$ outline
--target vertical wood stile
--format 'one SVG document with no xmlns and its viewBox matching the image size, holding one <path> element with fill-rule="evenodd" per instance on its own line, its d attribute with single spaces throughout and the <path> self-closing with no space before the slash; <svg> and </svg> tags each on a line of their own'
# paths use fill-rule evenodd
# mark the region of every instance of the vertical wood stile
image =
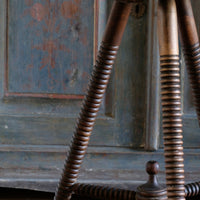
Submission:
<svg viewBox="0 0 200 200">
<path fill-rule="evenodd" d="M 160 81 L 159 77 L 160 75 L 158 63 L 159 63 L 159 58 L 154 53 L 158 53 L 157 40 L 157 8 L 158 2 L 159 1 L 156 0 L 152 1 L 148 1 L 148 45 L 147 52 L 148 50 L 147 65 L 147 71 L 148 69 L 147 76 L 147 93 L 146 124 L 145 146 L 145 150 L 151 151 L 155 151 L 159 148 L 160 128 L 160 115 L 157 113 L 160 113 L 160 97 L 159 93 L 160 89 L 159 81 Z"/>
<path fill-rule="evenodd" d="M 162 115 L 163 119 L 162 123 L 164 139 L 164 149 L 165 161 L 166 175 L 167 195 L 169 200 L 174 200 L 176 199 L 181 200 L 185 200 L 184 173 L 183 143 L 182 128 L 181 98 L 181 97 L 179 58 L 178 35 L 177 24 L 177 14 L 175 0 L 159 0 L 158 11 L 158 28 L 159 42 L 160 60 L 161 82 Z"/>
</svg>

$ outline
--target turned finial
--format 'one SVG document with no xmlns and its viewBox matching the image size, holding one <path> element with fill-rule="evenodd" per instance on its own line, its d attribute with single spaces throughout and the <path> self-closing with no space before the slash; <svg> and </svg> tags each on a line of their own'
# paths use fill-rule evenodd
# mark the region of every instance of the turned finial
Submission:
<svg viewBox="0 0 200 200">
<path fill-rule="evenodd" d="M 158 174 L 159 170 L 159 165 L 157 161 L 148 161 L 146 165 L 146 172 L 150 175 L 154 175 Z"/>
<path fill-rule="evenodd" d="M 165 186 L 162 185 L 158 183 L 157 179 L 157 175 L 159 171 L 159 165 L 157 161 L 148 161 L 146 165 L 146 172 L 148 173 L 149 177 L 147 183 L 142 185 L 137 188 L 136 200 L 142 200 L 146 199 L 157 200 L 167 200 L 167 195 Z"/>
<path fill-rule="evenodd" d="M 147 172 L 149 176 L 149 180 L 148 180 L 147 184 L 153 184 L 151 185 L 156 187 L 158 186 L 157 175 L 159 171 L 159 165 L 157 161 L 148 161 L 146 165 L 146 172 Z"/>
</svg>

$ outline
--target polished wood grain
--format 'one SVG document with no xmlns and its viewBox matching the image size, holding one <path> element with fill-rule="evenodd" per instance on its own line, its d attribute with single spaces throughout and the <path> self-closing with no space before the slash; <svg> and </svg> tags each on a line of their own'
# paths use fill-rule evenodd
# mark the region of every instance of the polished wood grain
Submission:
<svg viewBox="0 0 200 200">
<path fill-rule="evenodd" d="M 191 0 L 176 0 L 177 9 L 178 23 L 180 31 L 181 40 L 182 44 L 184 47 L 188 47 L 196 45 L 198 43 L 199 43 L 198 35 L 195 21 L 193 13 L 192 5 L 191 4 Z"/>
<path fill-rule="evenodd" d="M 177 22 L 177 17 L 175 3 L 174 1 L 170 0 L 168 4 L 166 0 L 162 0 L 164 1 L 159 1 L 158 14 L 158 28 L 159 44 L 159 48 L 160 56 L 175 55 L 175 56 L 179 55 L 178 35 Z"/>
</svg>

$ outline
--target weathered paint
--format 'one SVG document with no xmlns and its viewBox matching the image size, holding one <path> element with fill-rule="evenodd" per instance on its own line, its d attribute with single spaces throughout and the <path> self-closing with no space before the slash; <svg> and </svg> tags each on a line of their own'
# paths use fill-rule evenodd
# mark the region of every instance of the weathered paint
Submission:
<svg viewBox="0 0 200 200">
<path fill-rule="evenodd" d="M 107 8 L 112 1 L 100 0 L 98 6 L 97 1 L 81 1 L 82 9 L 73 8 L 74 18 L 68 18 L 59 13 L 58 21 L 65 23 L 67 20 L 69 27 L 73 21 L 78 22 L 83 15 L 93 12 L 83 31 L 90 32 L 88 38 L 84 34 L 81 40 L 76 40 L 80 25 L 76 22 L 72 29 L 67 29 L 68 25 L 55 26 L 56 17 L 54 11 L 59 6 L 55 6 L 47 18 L 48 9 L 56 2 L 61 6 L 63 2 L 70 2 L 70 0 L 63 1 L 9 0 L 8 15 L 8 39 L 7 68 L 3 68 L 4 64 L 3 55 L 6 50 L 3 42 L 5 29 L 4 22 L 5 8 L 0 4 L 1 27 L 0 32 L 1 51 L 0 60 L 0 86 L 1 90 L 0 95 L 0 157 L 2 162 L 0 186 L 23 187 L 54 191 L 58 179 L 65 155 L 64 145 L 70 143 L 75 121 L 80 107 L 81 101 L 77 98 L 82 98 L 82 84 L 75 81 L 74 90 L 70 93 L 68 85 L 63 84 L 63 88 L 53 88 L 49 84 L 44 87 L 43 81 L 50 80 L 53 76 L 56 84 L 62 84 L 63 80 L 56 77 L 57 63 L 65 62 L 74 51 L 72 63 L 64 71 L 73 82 L 80 64 L 84 82 L 88 79 L 89 73 L 86 69 L 92 67 L 94 48 L 98 48 L 94 41 L 99 37 L 98 43 L 105 27 L 105 21 L 107 14 Z M 144 171 L 142 167 L 148 159 L 157 159 L 161 164 L 162 170 L 164 166 L 163 152 L 149 153 L 142 151 L 144 146 L 146 123 L 146 108 L 148 84 L 147 79 L 149 72 L 146 57 L 155 55 L 152 62 L 156 63 L 156 52 L 149 54 L 148 45 L 154 45 L 148 41 L 147 34 L 148 14 L 139 19 L 130 18 L 114 70 L 110 84 L 92 135 L 90 145 L 94 147 L 90 149 L 84 162 L 83 170 L 79 180 L 91 182 L 95 180 L 102 183 L 112 180 L 116 183 L 130 182 L 144 179 Z M 185 140 L 188 148 L 199 147 L 199 129 L 195 120 L 195 116 L 193 114 L 184 121 L 185 133 Z M 190 150 L 186 155 L 186 160 L 191 161 L 186 163 L 186 170 L 188 177 L 192 179 L 196 177 L 199 181 L 198 172 L 198 166 L 199 154 L 198 150 Z M 15 40 L 18 34 L 14 35 L 12 31 L 15 25 L 26 32 L 25 43 Z M 53 39 L 44 40 L 52 30 L 56 38 L 60 32 L 64 34 L 60 43 Z M 17 48 L 21 49 L 24 45 L 29 45 L 27 49 L 23 50 L 29 57 L 21 57 L 20 51 L 13 51 Z M 88 47 L 91 58 L 89 66 L 82 63 L 87 57 Z M 65 31 L 68 30 L 73 40 L 68 45 Z M 7 70 L 5 83 L 5 91 L 3 87 L 3 70 Z M 21 82 L 20 78 L 25 76 L 26 87 L 20 87 Z M 34 85 L 37 80 L 37 74 L 44 71 L 42 78 L 38 79 L 38 84 Z M 199 3 L 193 0 L 196 12 L 198 12 Z M 85 54 L 82 58 L 77 56 L 76 52 Z M 159 91 L 157 87 L 152 91 L 157 95 Z M 20 16 L 21 21 L 14 22 L 16 17 Z M 133 148 L 141 148 L 140 152 L 135 152 Z M 148 9 L 151 1 L 145 1 Z M 15 59 L 20 59 L 19 63 L 14 63 Z M 98 20 L 98 7 L 100 11 L 100 16 Z M 80 17 L 75 11 L 80 10 Z M 68 4 L 76 4 L 75 0 Z M 154 116 L 157 120 L 159 112 Z M 83 52 L 79 49 L 82 44 Z M 16 3 L 17 10 L 13 8 Z M 148 132 L 150 139 L 152 133 Z M 40 41 L 41 31 L 43 36 Z M 21 66 L 22 61 L 26 64 Z M 106 6 L 102 9 L 102 4 Z M 31 29 L 33 33 L 29 34 Z"/>
<path fill-rule="evenodd" d="M 94 43 L 98 42 L 94 40 L 94 19 L 97 14 L 95 13 L 93 0 L 83 1 L 78 0 L 74 1 L 51 1 L 45 0 L 41 1 L 26 1 L 8 0 L 8 7 L 7 32 L 8 38 L 7 63 L 6 67 L 5 88 L 6 96 L 19 95 L 25 96 L 46 97 L 53 97 L 49 94 L 64 95 L 62 97 L 70 99 L 76 95 L 75 99 L 84 94 L 86 89 L 93 62 L 94 52 Z"/>
<path fill-rule="evenodd" d="M 25 181 L 39 173 L 39 168 L 31 165 L 30 161 L 41 163 L 42 173 L 47 173 L 46 180 L 51 173 L 47 165 L 56 166 L 56 171 L 51 172 L 56 175 L 60 172 L 61 164 L 57 167 L 57 163 L 63 163 L 64 155 L 54 154 L 55 146 L 59 147 L 70 143 L 76 118 L 77 117 L 81 102 L 77 97 L 83 98 L 80 89 L 85 81 L 88 80 L 89 71 L 85 70 L 85 66 L 92 69 L 93 58 L 97 45 L 101 38 L 107 16 L 107 9 L 112 1 L 104 1 L 103 4 L 107 8 L 102 10 L 102 1 L 81 1 L 82 8 L 78 17 L 75 13 L 75 18 L 65 19 L 61 11 L 58 18 L 62 23 L 60 28 L 55 22 L 54 10 L 65 1 L 50 1 L 58 4 L 53 9 L 50 16 L 47 16 L 45 7 L 51 7 L 51 5 L 45 6 L 46 1 L 37 0 L 25 1 L 9 0 L 8 8 L 7 35 L 8 33 L 7 60 L 6 68 L 1 68 L 0 73 L 4 70 L 6 76 L 4 88 L 3 87 L 3 73 L 0 82 L 1 91 L 0 112 L 1 119 L 0 128 L 0 145 L 18 146 L 25 145 L 29 148 L 34 147 L 39 151 L 34 155 L 34 159 L 31 158 L 31 152 L 27 152 L 25 160 L 22 155 L 12 154 L 6 154 L 8 162 L 4 172 L 7 170 L 13 175 L 17 166 L 21 171 L 28 170 L 28 175 L 23 176 Z M 90 142 L 90 146 L 111 147 L 118 147 L 139 148 L 143 145 L 144 125 L 146 122 L 145 109 L 142 105 L 145 104 L 146 92 L 140 94 L 141 90 L 146 91 L 146 78 L 147 68 L 145 59 L 139 55 L 147 56 L 147 52 L 146 48 L 147 42 L 146 34 L 147 26 L 147 17 L 146 13 L 143 17 L 136 21 L 134 17 L 130 18 L 118 57 L 107 93 L 102 105 Z M 77 69 L 80 70 L 78 62 L 81 63 L 83 80 L 79 83 L 75 80 L 74 91 L 68 93 L 69 85 L 64 85 L 63 88 L 53 88 L 49 85 L 44 86 L 46 81 L 53 77 L 57 84 L 64 81 L 56 76 L 57 62 L 67 62 L 72 50 L 74 51 L 73 60 L 65 70 L 67 76 L 71 78 L 72 84 L 77 73 Z M 76 40 L 78 31 L 82 25 L 77 22 L 84 19 L 88 23 L 83 31 L 89 31 L 89 36 L 84 36 L 82 41 Z M 62 39 L 63 43 L 58 43 L 51 38 L 45 41 L 45 39 L 52 30 L 56 38 L 60 32 L 64 35 Z M 41 148 L 44 148 L 47 152 L 46 146 L 53 148 L 48 158 L 42 153 Z M 91 60 L 91 64 L 86 66 L 83 61 L 88 62 L 87 48 L 92 51 Z M 3 39 L 6 26 L 1 25 L 0 33 Z M 66 28 L 72 39 L 69 44 L 66 41 L 69 36 L 65 35 Z M 26 162 L 22 165 L 17 165 L 19 156 Z M 6 9 L 0 6 L 2 16 L 6 16 Z M 25 32 L 23 44 L 22 36 L 17 31 Z M 83 13 L 91 18 L 87 21 L 84 17 L 82 18 Z M 41 71 L 45 72 L 42 78 L 37 76 Z M 84 54 L 85 58 L 77 57 L 78 53 Z M 70 28 L 72 20 L 76 21 L 75 25 Z M 100 9 L 102 18 L 98 18 L 99 9 Z M 93 160 L 87 160 L 92 167 Z M 2 157 L 6 150 L 4 149 L 0 154 Z M 53 159 L 51 163 L 45 162 L 49 159 Z M 79 49 L 82 44 L 83 52 Z M 3 53 L 6 49 L 1 46 Z M 12 31 L 12 29 L 16 29 L 16 34 Z M 26 87 L 22 87 L 24 82 L 26 83 Z M 29 47 L 23 50 L 24 45 Z M 93 42 L 99 38 L 98 43 Z M 95 162 L 100 159 L 96 157 Z M 41 32 L 43 37 L 40 40 Z M 0 67 L 3 67 L 2 60 Z M 15 20 L 20 17 L 20 21 Z M 20 40 L 15 40 L 18 36 Z M 65 25 L 66 20 L 69 23 Z M 93 174 L 90 180 L 94 178 Z M 138 46 L 137 50 L 134 45 Z M 18 49 L 22 51 L 14 51 Z"/>
<path fill-rule="evenodd" d="M 66 154 L 65 147 L 56 147 L 49 146 L 45 148 L 36 147 L 35 149 L 29 146 L 20 146 L 13 148 L 9 146 L 6 147 L 0 146 L 0 158 L 2 163 L 1 168 L 0 186 L 6 186 L 19 188 L 23 188 L 54 192 L 58 181 L 59 174 L 63 164 L 63 160 Z M 145 165 L 148 160 L 157 160 L 160 165 L 160 171 L 158 177 L 160 183 L 165 183 L 165 174 L 163 150 L 154 153 L 150 152 L 133 151 L 129 149 L 111 148 L 96 148 L 89 148 L 79 176 L 79 182 L 90 183 L 98 183 L 106 185 L 118 185 L 123 188 L 144 183 L 147 179 L 147 175 L 145 172 Z M 199 172 L 198 161 L 200 158 L 199 150 L 195 153 L 191 150 L 185 150 L 185 158 L 190 161 L 185 163 L 186 173 L 186 182 L 199 181 Z"/>
<path fill-rule="evenodd" d="M 82 99 L 85 97 L 82 95 L 78 95 L 62 94 L 58 94 L 42 93 L 44 94 L 36 93 L 20 93 L 14 92 L 16 93 L 12 92 L 7 92 L 3 95 L 6 97 L 26 97 L 41 98 L 57 99 L 74 99 L 74 100 L 78 99 Z"/>
<path fill-rule="evenodd" d="M 33 48 L 27 49 L 27 55 L 33 57 L 34 53 L 41 52 L 36 55 L 41 55 L 41 60 L 35 59 L 38 64 L 36 67 L 35 62 L 28 63 L 25 68 L 22 64 L 14 68 L 11 64 L 15 59 L 15 52 L 21 58 L 20 62 L 30 61 L 27 59 L 22 60 L 20 52 L 12 51 L 11 47 L 21 49 L 25 43 L 17 43 L 19 41 L 8 41 L 6 74 L 7 79 L 5 79 L 6 85 L 2 93 L 2 102 L 0 102 L 0 112 L 4 119 L 10 121 L 3 115 L 9 115 L 12 119 L 12 124 L 5 133 L 8 137 L 5 142 L 9 142 L 9 136 L 17 123 L 22 124 L 34 121 L 31 126 L 34 131 L 30 133 L 35 135 L 34 139 L 29 136 L 33 145 L 38 143 L 38 136 L 42 134 L 40 117 L 49 117 L 42 126 L 46 126 L 46 136 L 49 143 L 59 145 L 66 142 L 63 138 L 70 138 L 73 132 L 72 128 L 75 124 L 71 123 L 76 117 L 80 107 L 80 100 L 84 95 L 78 94 L 82 85 L 82 80 L 80 83 L 74 79 L 78 72 L 78 62 L 82 63 L 84 61 L 80 61 L 69 63 L 74 67 L 65 69 L 66 75 L 72 78 L 70 83 L 75 82 L 73 93 L 62 93 L 60 88 L 53 88 L 49 84 L 47 88 L 48 92 L 37 93 L 45 85 L 46 80 L 50 80 L 51 77 L 55 78 L 55 83 L 60 83 L 60 79 L 56 76 L 52 76 L 52 71 L 56 70 L 57 66 L 53 61 L 60 62 L 60 60 L 50 59 L 53 55 L 58 47 L 65 53 L 70 54 L 70 46 L 66 48 L 66 52 L 64 52 L 66 45 L 60 46 L 52 40 L 44 41 L 38 39 L 41 31 L 43 32 L 43 36 L 52 31 L 56 34 L 57 30 L 60 30 L 59 26 L 54 26 L 56 17 L 56 9 L 63 6 L 63 2 L 68 2 L 68 4 L 76 4 L 76 1 L 51 1 L 51 5 L 46 1 L 21 1 L 18 5 L 16 0 L 10 0 L 8 3 L 8 39 L 14 39 L 19 36 L 11 33 L 11 29 L 16 28 L 14 23 L 15 19 L 14 16 L 20 16 L 22 20 L 15 24 L 23 30 L 30 28 L 36 34 L 36 38 L 41 44 L 34 44 Z M 144 129 L 144 125 L 146 120 L 144 103 L 146 92 L 138 96 L 140 89 L 146 90 L 146 78 L 147 68 L 146 63 L 139 55 L 147 55 L 146 47 L 147 41 L 145 34 L 147 27 L 146 19 L 148 19 L 146 13 L 143 17 L 136 21 L 134 17 L 130 18 L 118 57 L 106 96 L 101 108 L 91 141 L 91 145 L 110 146 L 124 146 L 128 147 L 139 148 L 143 145 Z M 99 9 L 101 9 L 101 17 L 106 21 L 107 9 L 102 9 L 102 5 L 107 4 L 108 8 L 110 3 L 105 2 L 91 1 L 90 6 L 92 7 L 93 17 L 90 21 L 96 22 L 90 27 L 86 27 L 93 34 L 90 41 L 100 38 L 105 27 L 105 21 L 98 22 L 103 19 L 98 17 Z M 69 18 L 69 24 L 71 20 L 77 22 L 88 9 L 88 3 L 81 1 L 79 16 L 76 11 L 79 8 L 74 8 L 75 18 Z M 28 126 L 14 130 L 12 138 L 23 138 L 27 133 Z M 49 124 L 59 128 L 60 123 L 55 117 L 66 123 L 65 129 L 62 125 L 56 135 L 52 132 Z M 85 69 L 82 73 L 83 81 L 88 81 L 89 73 Z M 38 79 L 37 72 L 46 70 L 43 79 Z M 26 87 L 21 87 L 23 75 L 28 75 L 26 82 Z M 34 36 L 27 32 L 25 45 L 28 39 L 34 40 Z M 66 18 L 60 13 L 58 19 L 64 23 Z M 90 48 L 96 52 L 96 43 L 92 42 Z M 78 40 L 69 45 L 73 46 L 80 45 L 80 41 Z M 53 7 L 51 15 L 47 17 L 48 9 Z M 63 90 L 68 90 L 68 85 L 63 84 Z M 79 30 L 80 25 L 76 22 L 74 27 Z M 16 90 L 11 90 L 11 82 Z M 42 51 L 49 59 L 45 60 Z M 18 44 L 17 47 L 10 45 L 15 43 Z M 88 47 L 86 46 L 83 53 L 85 54 Z M 140 47 L 135 50 L 135 45 Z M 44 61 L 49 63 L 44 66 Z M 146 38 L 141 40 L 137 37 Z M 49 91 L 54 89 L 54 93 Z M 68 102 L 63 100 L 68 98 Z M 16 3 L 16 9 L 13 8 Z M 45 29 L 49 28 L 49 32 Z M 140 88 L 136 87 L 140 84 Z M 41 26 L 44 29 L 40 30 Z M 43 61 L 43 66 L 40 62 Z M 48 17 L 53 20 L 49 20 Z M 48 73 L 49 69 L 50 75 Z"/>
</svg>

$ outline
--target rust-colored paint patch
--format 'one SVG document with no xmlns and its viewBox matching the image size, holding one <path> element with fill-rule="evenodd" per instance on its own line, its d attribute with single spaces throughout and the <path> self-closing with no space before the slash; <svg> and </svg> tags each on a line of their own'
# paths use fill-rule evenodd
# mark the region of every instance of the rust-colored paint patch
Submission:
<svg viewBox="0 0 200 200">
<path fill-rule="evenodd" d="M 81 43 L 85 46 L 87 46 L 88 45 L 87 32 L 88 31 L 87 28 L 85 28 L 82 33 L 80 39 Z"/>
<path fill-rule="evenodd" d="M 19 47 L 18 52 L 22 55 L 26 55 L 24 58 L 18 57 L 11 59 L 9 66 L 9 72 L 6 67 L 5 90 L 6 96 L 26 96 L 30 97 L 59 98 L 53 94 L 59 95 L 66 94 L 61 97 L 69 99 L 71 98 L 80 99 L 85 92 L 91 69 L 88 67 L 92 64 L 93 46 L 92 37 L 94 36 L 92 28 L 94 24 L 94 19 L 95 11 L 91 8 L 95 8 L 93 0 L 89 0 L 87 5 L 80 0 L 64 0 L 60 1 L 38 0 L 23 0 L 19 3 L 16 1 L 10 1 L 10 7 L 12 8 L 9 15 L 8 26 L 16 27 L 16 25 L 22 24 L 16 29 L 20 37 L 18 38 L 11 34 L 12 40 L 17 39 L 24 41 L 26 40 L 26 51 L 21 47 L 19 42 L 17 43 Z M 13 83 L 16 79 L 10 68 L 14 66 L 16 62 L 22 67 L 20 68 L 22 76 L 18 82 L 20 90 Z M 13 47 L 10 39 L 9 47 Z M 20 23 L 18 24 L 16 19 L 20 19 Z M 15 69 L 11 68 L 13 72 Z"/>
<path fill-rule="evenodd" d="M 48 53 L 47 55 L 43 57 L 41 62 L 42 66 L 40 66 L 40 70 L 44 68 L 46 66 L 51 66 L 52 69 L 56 68 L 55 67 L 55 60 L 53 54 L 55 51 L 59 50 L 63 51 L 67 51 L 66 47 L 65 46 L 65 45 L 60 44 L 55 41 L 57 40 L 53 41 L 49 40 L 49 42 L 47 39 L 47 41 L 40 45 L 34 46 L 31 48 L 35 49 L 45 51 Z"/>
<path fill-rule="evenodd" d="M 79 6 L 80 0 L 75 0 L 74 2 L 72 1 L 66 2 L 68 1 L 63 2 L 61 6 L 61 13 L 63 17 L 67 19 L 71 19 L 77 16 L 78 13 L 79 15 L 81 10 Z"/>
<path fill-rule="evenodd" d="M 44 18 L 46 14 L 46 10 L 44 6 L 43 5 L 39 3 L 35 3 L 32 7 L 30 11 L 32 17 L 38 21 L 42 21 Z"/>
<path fill-rule="evenodd" d="M 31 6 L 33 4 L 33 0 L 25 0 L 25 2 L 27 6 Z"/>
</svg>

